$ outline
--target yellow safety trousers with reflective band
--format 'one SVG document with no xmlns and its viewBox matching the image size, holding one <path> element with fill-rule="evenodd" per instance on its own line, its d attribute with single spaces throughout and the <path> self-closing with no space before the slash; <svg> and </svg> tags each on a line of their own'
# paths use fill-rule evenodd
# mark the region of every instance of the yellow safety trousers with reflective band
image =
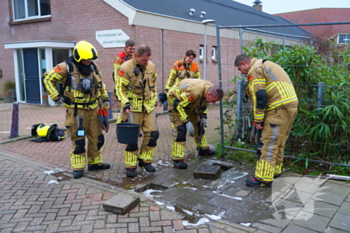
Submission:
<svg viewBox="0 0 350 233">
<path fill-rule="evenodd" d="M 282 173 L 282 165 L 284 164 L 279 164 L 275 166 L 275 170 L 274 175 L 277 175 Z"/>
<path fill-rule="evenodd" d="M 70 156 L 71 165 L 74 171 L 75 170 L 84 170 L 86 162 L 86 160 L 85 153 L 83 156 L 78 154 L 73 154 L 71 151 Z"/>
<path fill-rule="evenodd" d="M 274 166 L 273 166 L 268 162 L 264 160 L 261 160 L 257 161 L 255 173 L 255 177 L 262 181 L 266 183 L 268 182 L 272 182 L 274 180 L 275 168 Z"/>
<path fill-rule="evenodd" d="M 125 166 L 128 168 L 132 168 L 137 167 L 138 157 L 138 155 L 128 151 L 124 151 L 124 158 Z"/>
<path fill-rule="evenodd" d="M 100 152 L 98 156 L 94 158 L 90 157 L 88 159 L 88 164 L 90 165 L 97 164 L 101 164 L 103 163 L 102 156 L 102 151 L 100 148 L 99 152 Z"/>
<path fill-rule="evenodd" d="M 178 144 L 177 142 L 173 141 L 172 146 L 172 160 L 180 160 L 184 159 L 185 155 L 185 150 L 184 145 Z"/>
<path fill-rule="evenodd" d="M 139 158 L 143 160 L 145 163 L 149 163 L 152 162 L 153 157 L 155 148 L 154 148 L 149 151 L 145 152 L 141 152 L 139 156 Z"/>
</svg>

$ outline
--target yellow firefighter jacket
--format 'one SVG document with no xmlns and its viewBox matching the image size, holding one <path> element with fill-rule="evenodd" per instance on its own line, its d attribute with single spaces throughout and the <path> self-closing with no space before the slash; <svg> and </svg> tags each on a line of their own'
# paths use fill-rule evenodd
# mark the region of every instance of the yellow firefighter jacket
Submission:
<svg viewBox="0 0 350 233">
<path fill-rule="evenodd" d="M 117 99 L 121 102 L 122 108 L 130 104 L 133 112 L 141 112 L 145 111 L 150 112 L 154 109 L 157 102 L 157 92 L 156 83 L 157 75 L 155 66 L 150 60 L 146 67 L 141 67 L 137 62 L 134 56 L 131 60 L 127 61 L 121 65 L 118 74 L 116 85 L 115 87 Z"/>
<path fill-rule="evenodd" d="M 295 90 L 291 81 L 288 75 L 281 66 L 277 64 L 267 60 L 253 58 L 250 63 L 250 67 L 247 74 L 248 86 L 246 92 L 253 103 L 254 117 L 254 122 L 260 123 L 264 121 L 265 111 L 269 111 L 276 108 L 288 108 L 297 107 L 298 103 L 298 99 Z"/>
<path fill-rule="evenodd" d="M 60 82 L 65 89 L 63 95 L 64 96 L 69 99 L 68 103 L 64 103 L 65 106 L 68 107 L 86 108 L 93 109 L 98 106 L 98 98 L 101 98 L 101 100 L 108 100 L 108 94 L 105 85 L 102 80 L 101 75 L 96 64 L 94 70 L 90 73 L 89 77 L 92 81 L 91 90 L 89 94 L 84 94 L 82 88 L 80 84 L 81 80 L 86 77 L 82 74 L 78 72 L 78 70 L 73 62 L 71 62 L 73 71 L 69 71 L 69 67 L 66 62 L 62 62 L 57 65 L 52 69 L 48 71 L 44 74 L 43 82 L 48 94 L 51 99 L 55 100 L 60 98 L 60 94 L 56 87 L 55 82 Z M 71 72 L 71 76 L 67 73 Z"/>
<path fill-rule="evenodd" d="M 169 108 L 173 111 L 177 111 L 180 115 L 180 120 L 184 123 L 188 121 L 188 116 L 185 111 L 185 108 L 193 109 L 197 111 L 199 116 L 207 116 L 207 106 L 208 102 L 206 100 L 206 95 L 210 87 L 214 85 L 209 82 L 205 80 L 189 79 L 184 79 L 170 89 L 167 95 L 168 96 Z"/>
<path fill-rule="evenodd" d="M 176 61 L 171 70 L 169 74 L 168 80 L 165 89 L 167 91 L 174 85 L 178 84 L 179 82 L 180 81 L 187 78 L 191 78 L 200 79 L 200 74 L 197 62 L 193 62 L 189 64 L 184 62 L 184 60 L 178 60 L 180 61 Z"/>
</svg>

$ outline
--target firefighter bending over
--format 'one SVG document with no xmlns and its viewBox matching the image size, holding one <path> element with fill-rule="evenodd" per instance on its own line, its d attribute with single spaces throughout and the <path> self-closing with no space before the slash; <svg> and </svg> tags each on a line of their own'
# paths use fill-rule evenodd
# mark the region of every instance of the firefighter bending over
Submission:
<svg viewBox="0 0 350 233">
<path fill-rule="evenodd" d="M 209 148 L 205 134 L 204 128 L 206 127 L 207 117 L 207 107 L 208 103 L 214 103 L 222 99 L 224 94 L 222 89 L 218 86 L 214 86 L 209 81 L 193 79 L 184 79 L 170 89 L 167 95 L 169 104 L 169 113 L 170 119 L 173 124 L 176 131 L 173 138 L 172 149 L 172 158 L 175 168 L 182 169 L 186 169 L 188 165 L 184 162 L 185 154 L 186 133 L 190 122 L 194 127 L 194 138 L 196 143 L 199 148 L 199 155 L 202 156 L 206 155 L 211 156 L 215 154 L 215 151 Z"/>
</svg>

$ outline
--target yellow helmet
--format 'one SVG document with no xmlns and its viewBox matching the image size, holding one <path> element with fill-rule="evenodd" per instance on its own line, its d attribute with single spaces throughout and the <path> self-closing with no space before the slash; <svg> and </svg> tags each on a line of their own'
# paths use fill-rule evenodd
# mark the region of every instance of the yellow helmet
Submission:
<svg viewBox="0 0 350 233">
<path fill-rule="evenodd" d="M 38 126 L 37 131 L 37 135 L 40 137 L 47 137 L 50 126 L 45 124 L 42 124 Z"/>
<path fill-rule="evenodd" d="M 98 56 L 97 50 L 95 48 L 92 44 L 86 41 L 79 41 L 74 48 L 73 52 L 73 56 L 76 61 L 79 62 L 83 59 L 93 61 L 93 60 L 97 60 Z"/>
</svg>

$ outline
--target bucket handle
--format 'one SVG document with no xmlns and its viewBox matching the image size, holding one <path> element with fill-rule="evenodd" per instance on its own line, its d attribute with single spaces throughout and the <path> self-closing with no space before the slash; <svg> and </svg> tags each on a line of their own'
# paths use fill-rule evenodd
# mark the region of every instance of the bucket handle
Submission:
<svg viewBox="0 0 350 233">
<path fill-rule="evenodd" d="M 130 123 L 134 123 L 134 117 L 133 112 L 130 112 L 129 115 Z"/>
</svg>

